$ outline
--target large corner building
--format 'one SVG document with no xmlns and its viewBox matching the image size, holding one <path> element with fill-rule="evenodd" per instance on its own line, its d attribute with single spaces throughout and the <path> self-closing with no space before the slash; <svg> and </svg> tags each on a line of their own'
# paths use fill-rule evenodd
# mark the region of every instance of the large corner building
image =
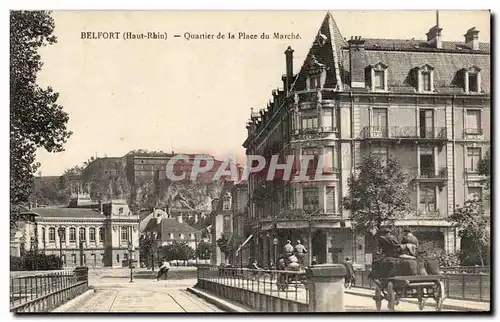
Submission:
<svg viewBox="0 0 500 322">
<path fill-rule="evenodd" d="M 342 262 L 347 255 L 360 264 L 370 264 L 373 252 L 371 236 L 352 231 L 348 211 L 342 209 L 340 200 L 349 193 L 347 181 L 366 153 L 375 153 L 384 159 L 389 155 L 397 157 L 405 170 L 411 173 L 410 189 L 413 209 L 396 225 L 412 227 L 419 239 L 435 241 L 446 251 L 452 252 L 460 249 L 460 238 L 447 220 L 456 205 L 462 204 L 471 194 L 482 194 L 481 178 L 477 172 L 477 164 L 490 147 L 490 45 L 479 41 L 479 31 L 474 28 L 464 31 L 464 41 L 444 41 L 439 23 L 429 29 L 424 40 L 390 39 L 365 39 L 358 36 L 345 39 L 329 12 L 323 22 L 299 72 L 295 74 L 293 70 L 293 51 L 290 47 L 285 51 L 286 73 L 282 78 L 284 88 L 273 92 L 273 100 L 266 108 L 252 114 L 247 126 L 248 136 L 244 143 L 247 154 L 320 155 L 324 157 L 326 179 L 304 183 L 264 182 L 266 178 L 252 177 L 248 183 L 249 199 L 255 201 L 265 188 L 278 192 L 279 196 L 266 203 L 250 202 L 250 218 L 253 237 L 250 244 L 251 256 L 264 265 L 269 264 L 287 240 L 301 240 L 309 250 L 309 261 L 313 254 L 320 263 Z M 279 245 L 272 245 L 275 237 Z"/>
</svg>

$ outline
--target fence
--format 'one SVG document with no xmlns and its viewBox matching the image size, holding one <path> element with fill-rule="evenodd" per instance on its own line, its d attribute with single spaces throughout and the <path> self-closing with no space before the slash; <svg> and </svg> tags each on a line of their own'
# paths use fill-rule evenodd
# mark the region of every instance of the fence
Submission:
<svg viewBox="0 0 500 322">
<path fill-rule="evenodd" d="M 490 275 L 485 273 L 468 273 L 468 267 L 456 267 L 454 268 L 446 268 L 445 272 L 455 272 L 453 273 L 444 273 L 445 277 L 445 290 L 447 298 L 462 300 L 466 300 L 488 302 L 490 301 L 490 286 L 491 282 Z M 370 271 L 355 271 L 356 278 L 355 287 L 374 289 L 375 285 L 368 277 Z M 486 272 L 486 267 L 482 269 Z M 489 267 L 487 269 L 489 272 Z"/>
<path fill-rule="evenodd" d="M 260 270 L 240 268 L 227 268 L 212 266 L 206 266 L 200 265 L 198 268 L 198 282 L 197 286 L 222 297 L 230 299 L 260 311 L 271 312 L 308 312 L 309 293 L 305 286 L 305 273 L 290 271 L 266 270 Z"/>
<path fill-rule="evenodd" d="M 65 271 L 45 274 L 17 277 L 11 278 L 10 285 L 10 310 L 17 313 L 24 312 L 48 312 L 58 307 L 68 301 L 85 292 L 88 288 L 88 267 L 79 267 L 72 271 Z"/>
</svg>

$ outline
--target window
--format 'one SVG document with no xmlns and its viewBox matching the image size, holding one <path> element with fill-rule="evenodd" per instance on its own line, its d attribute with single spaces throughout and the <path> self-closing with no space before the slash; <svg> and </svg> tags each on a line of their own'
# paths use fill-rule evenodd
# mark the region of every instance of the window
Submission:
<svg viewBox="0 0 500 322">
<path fill-rule="evenodd" d="M 100 242 L 105 242 L 105 232 L 104 227 L 100 227 L 99 230 L 99 238 Z"/>
<path fill-rule="evenodd" d="M 179 233 L 179 239 L 184 239 L 184 235 L 181 233 Z"/>
<path fill-rule="evenodd" d="M 123 254 L 125 262 L 127 259 L 128 261 L 128 253 L 125 253 Z"/>
<path fill-rule="evenodd" d="M 419 111 L 419 120 L 420 134 L 420 138 L 434 138 L 434 111 L 429 109 L 424 109 Z"/>
<path fill-rule="evenodd" d="M 468 171 L 475 172 L 477 172 L 478 169 L 477 169 L 479 161 L 481 158 L 481 148 L 477 148 L 469 147 L 467 149 L 467 162 L 466 166 Z"/>
<path fill-rule="evenodd" d="M 120 263 L 120 255 L 118 254 L 117 253 L 116 258 L 117 263 Z"/>
<path fill-rule="evenodd" d="M 421 185 L 420 188 L 420 201 L 419 210 L 426 214 L 434 212 L 436 209 L 436 193 L 435 186 L 429 185 Z"/>
<path fill-rule="evenodd" d="M 306 130 L 309 129 L 317 129 L 318 127 L 318 119 L 317 115 L 313 115 L 315 116 L 303 116 L 302 119 L 302 129 Z"/>
<path fill-rule="evenodd" d="M 388 157 L 388 149 L 389 148 L 385 147 L 372 146 L 372 154 L 380 159 L 381 162 L 383 166 L 386 166 Z"/>
<path fill-rule="evenodd" d="M 79 240 L 82 241 L 86 241 L 86 232 L 85 227 L 84 229 L 83 227 L 79 229 Z"/>
<path fill-rule="evenodd" d="M 230 232 L 231 230 L 231 217 L 229 216 L 224 216 L 223 229 L 224 232 Z"/>
<path fill-rule="evenodd" d="M 128 227 L 121 227 L 121 241 L 122 243 L 130 241 L 129 240 L 129 231 Z"/>
<path fill-rule="evenodd" d="M 335 187 L 326 187 L 326 212 L 329 213 L 336 213 L 335 196 Z"/>
<path fill-rule="evenodd" d="M 429 72 L 423 72 L 422 75 L 422 87 L 423 91 L 430 91 L 432 90 L 431 83 L 431 73 Z"/>
<path fill-rule="evenodd" d="M 385 108 L 374 108 L 372 111 L 372 121 L 373 131 L 372 135 L 375 137 L 386 137 L 387 135 L 387 109 Z"/>
<path fill-rule="evenodd" d="M 195 235 L 194 234 L 190 234 L 190 239 L 193 240 L 195 239 Z"/>
<path fill-rule="evenodd" d="M 86 265 L 86 254 L 82 254 L 82 260 L 84 265 Z"/>
<path fill-rule="evenodd" d="M 120 207 L 119 210 L 119 215 L 123 215 L 124 210 L 123 207 Z"/>
<path fill-rule="evenodd" d="M 373 83 L 373 87 L 374 89 L 383 90 L 385 89 L 384 78 L 384 71 L 376 71 L 374 72 Z"/>
<path fill-rule="evenodd" d="M 318 188 L 304 188 L 303 191 L 303 207 L 305 211 L 314 211 L 318 209 L 319 205 L 319 192 Z"/>
<path fill-rule="evenodd" d="M 42 240 L 45 244 L 46 238 L 46 230 L 43 226 L 42 229 L 42 234 L 41 232 L 42 236 Z"/>
<path fill-rule="evenodd" d="M 90 229 L 89 227 L 89 241 L 94 242 L 95 242 L 96 238 L 95 232 L 96 234 L 95 228 L 91 227 Z"/>
<path fill-rule="evenodd" d="M 174 237 L 172 233 L 169 233 L 169 239 L 174 239 Z"/>
<path fill-rule="evenodd" d="M 481 92 L 480 74 L 481 70 L 481 69 L 476 66 L 473 66 L 467 69 L 463 69 L 464 84 L 464 91 L 467 93 L 477 93 Z"/>
<path fill-rule="evenodd" d="M 468 200 L 477 199 L 481 199 L 482 197 L 482 188 L 480 187 L 468 187 Z"/>
<path fill-rule="evenodd" d="M 65 265 L 66 265 L 66 256 L 63 254 L 61 257 L 62 264 Z"/>
<path fill-rule="evenodd" d="M 475 93 L 479 92 L 478 91 L 478 75 L 476 74 L 470 74 L 469 72 L 468 77 L 468 84 L 469 88 L 468 92 Z"/>
<path fill-rule="evenodd" d="M 70 255 L 72 256 L 72 260 L 73 264 L 76 264 L 76 255 L 74 254 Z"/>
<path fill-rule="evenodd" d="M 72 227 L 70 228 L 69 229 L 69 241 L 72 242 L 76 242 L 76 228 Z"/>
<path fill-rule="evenodd" d="M 66 229 L 64 227 L 60 227 L 58 230 L 58 234 L 60 239 L 60 242 L 64 242 L 65 244 L 66 240 Z"/>
<path fill-rule="evenodd" d="M 481 111 L 479 110 L 467 110 L 466 113 L 466 133 L 469 134 L 482 134 L 481 121 Z"/>
<path fill-rule="evenodd" d="M 322 88 L 321 87 L 321 79 L 320 75 L 312 75 L 310 78 L 310 89 Z"/>
<path fill-rule="evenodd" d="M 48 235 L 49 242 L 55 242 L 56 238 L 55 236 L 57 235 L 55 233 L 56 231 L 54 227 L 50 227 L 49 230 L 49 237 Z"/>
<path fill-rule="evenodd" d="M 323 120 L 322 124 L 324 132 L 325 131 L 334 131 L 335 129 L 333 118 L 333 110 L 324 110 L 322 120 Z"/>
<path fill-rule="evenodd" d="M 419 154 L 420 162 L 420 173 L 419 173 L 421 177 L 430 178 L 434 177 L 435 171 L 434 152 L 432 148 L 422 148 L 424 147 L 420 148 L 420 156 Z"/>
</svg>

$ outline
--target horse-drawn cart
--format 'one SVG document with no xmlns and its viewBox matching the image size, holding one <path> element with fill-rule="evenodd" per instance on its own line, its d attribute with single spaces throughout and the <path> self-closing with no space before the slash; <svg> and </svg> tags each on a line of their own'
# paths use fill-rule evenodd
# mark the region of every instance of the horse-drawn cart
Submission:
<svg viewBox="0 0 500 322">
<path fill-rule="evenodd" d="M 386 300 L 388 303 L 388 310 L 393 311 L 401 298 L 414 298 L 418 299 L 418 305 L 420 310 L 424 309 L 426 299 L 431 298 L 435 300 L 436 304 L 436 311 L 441 311 L 443 306 L 443 302 L 445 298 L 445 290 L 443 281 L 444 277 L 437 275 L 421 275 L 419 276 L 397 276 L 376 280 L 375 294 L 374 298 L 377 310 L 381 310 L 382 300 Z"/>
</svg>

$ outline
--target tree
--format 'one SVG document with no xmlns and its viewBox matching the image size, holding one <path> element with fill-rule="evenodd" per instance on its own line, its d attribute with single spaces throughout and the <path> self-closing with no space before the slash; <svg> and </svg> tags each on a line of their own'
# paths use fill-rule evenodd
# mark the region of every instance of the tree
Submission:
<svg viewBox="0 0 500 322">
<path fill-rule="evenodd" d="M 226 261 L 229 259 L 232 253 L 232 246 L 229 242 L 229 240 L 224 236 L 226 235 L 222 235 L 216 242 L 218 246 L 222 253 L 224 253 Z"/>
<path fill-rule="evenodd" d="M 485 155 L 485 157 L 480 160 L 478 164 L 478 173 L 486 177 L 484 181 L 485 188 L 488 192 L 485 194 L 484 198 L 489 204 L 491 200 L 490 194 L 491 178 L 490 170 L 491 168 L 491 155 L 490 150 L 488 150 Z"/>
<path fill-rule="evenodd" d="M 471 251 L 477 253 L 478 258 L 481 265 L 484 265 L 485 261 L 485 255 L 489 253 L 490 241 L 491 241 L 490 230 L 491 229 L 489 216 L 485 215 L 484 210 L 483 203 L 480 198 L 475 198 L 466 201 L 462 207 L 457 206 L 453 213 L 449 218 L 450 222 L 456 225 L 458 229 L 460 238 L 468 241 L 472 247 Z M 462 245 L 462 250 L 464 249 L 464 245 Z"/>
<path fill-rule="evenodd" d="M 67 129 L 68 115 L 61 106 L 57 104 L 58 94 L 50 87 L 43 89 L 36 84 L 37 76 L 43 65 L 38 50 L 42 47 L 56 43 L 56 38 L 53 34 L 54 26 L 54 21 L 49 12 L 43 11 L 11 11 L 10 18 L 10 161 L 10 203 L 16 205 L 26 202 L 32 192 L 33 176 L 40 164 L 35 162 L 37 148 L 43 148 L 50 152 L 58 152 L 63 151 L 63 146 L 72 133 Z M 11 224 L 15 221 L 18 213 L 15 209 L 11 214 Z"/>
<path fill-rule="evenodd" d="M 358 168 L 356 174 L 352 175 L 348 180 L 349 195 L 343 199 L 343 207 L 351 211 L 351 219 L 355 224 L 355 228 L 369 232 L 386 226 L 390 227 L 394 225 L 395 220 L 400 217 L 409 210 L 409 205 L 411 201 L 406 176 L 396 158 L 388 157 L 386 165 L 383 164 L 380 158 L 372 154 L 368 154 L 364 156 L 362 163 Z"/>
<path fill-rule="evenodd" d="M 197 246 L 196 252 L 196 256 L 201 259 L 210 259 L 212 251 L 211 249 L 211 245 L 209 243 L 202 241 L 200 241 Z"/>
</svg>

